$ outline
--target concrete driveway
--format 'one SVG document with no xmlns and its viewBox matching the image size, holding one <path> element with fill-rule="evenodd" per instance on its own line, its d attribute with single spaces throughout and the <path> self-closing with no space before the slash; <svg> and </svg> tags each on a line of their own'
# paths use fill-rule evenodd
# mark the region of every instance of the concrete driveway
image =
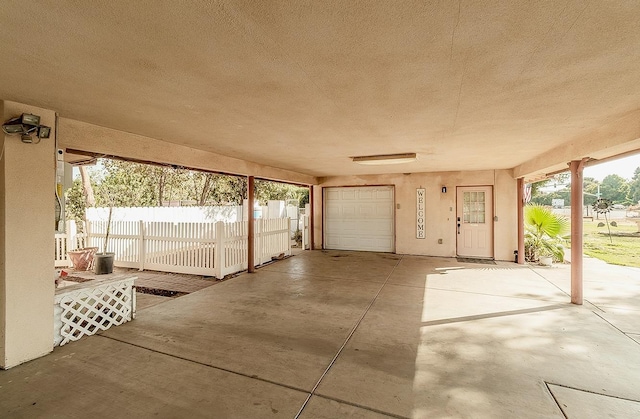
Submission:
<svg viewBox="0 0 640 419">
<path fill-rule="evenodd" d="M 0 371 L 0 417 L 127 417 L 196 418 L 203 417 L 366 418 L 399 417 L 432 418 L 565 418 L 640 417 L 640 270 L 607 265 L 594 259 L 586 259 L 585 306 L 569 305 L 569 266 L 531 268 L 503 262 L 493 265 L 459 263 L 454 259 L 354 252 L 316 251 L 304 253 L 212 287 L 140 311 L 133 322 L 55 350 L 52 354 L 8 371 Z"/>
</svg>

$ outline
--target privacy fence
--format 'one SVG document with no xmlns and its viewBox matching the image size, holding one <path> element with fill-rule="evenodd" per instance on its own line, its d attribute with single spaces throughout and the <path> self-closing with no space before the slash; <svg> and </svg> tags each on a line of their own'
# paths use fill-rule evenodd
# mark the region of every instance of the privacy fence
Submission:
<svg viewBox="0 0 640 419">
<path fill-rule="evenodd" d="M 246 269 L 248 258 L 248 221 L 226 223 L 221 221 L 213 223 L 201 222 L 181 222 L 111 221 L 107 251 L 115 253 L 114 266 L 210 276 L 218 278 Z M 258 266 L 280 256 L 289 256 L 291 252 L 290 225 L 289 218 L 255 220 L 255 253 L 254 264 Z M 71 221 L 67 226 L 67 232 L 55 234 L 55 267 L 67 267 L 71 265 L 67 252 L 85 247 L 98 247 L 102 252 L 107 226 L 107 221 L 87 221 L 86 233 L 77 234 L 75 223 Z"/>
</svg>

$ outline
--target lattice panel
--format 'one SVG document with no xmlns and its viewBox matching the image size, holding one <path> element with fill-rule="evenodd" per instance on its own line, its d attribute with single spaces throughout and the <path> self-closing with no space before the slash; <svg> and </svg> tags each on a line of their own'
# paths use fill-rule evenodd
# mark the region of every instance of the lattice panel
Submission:
<svg viewBox="0 0 640 419">
<path fill-rule="evenodd" d="M 135 315 L 135 289 L 133 285 L 133 280 L 129 280 L 80 290 L 73 293 L 61 296 L 59 300 L 61 325 L 60 334 L 62 339 L 60 346 L 72 341 L 76 341 L 86 335 L 91 335 L 108 329 L 112 326 L 122 324 L 133 319 Z"/>
</svg>

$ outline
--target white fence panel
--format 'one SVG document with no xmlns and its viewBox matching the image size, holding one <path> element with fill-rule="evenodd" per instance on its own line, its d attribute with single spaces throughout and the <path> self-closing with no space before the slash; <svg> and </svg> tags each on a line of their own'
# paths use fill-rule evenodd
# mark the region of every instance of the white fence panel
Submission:
<svg viewBox="0 0 640 419">
<path fill-rule="evenodd" d="M 114 266 L 133 268 L 139 268 L 140 265 L 138 256 L 139 252 L 140 228 L 140 223 L 135 221 L 112 221 L 110 227 L 109 237 L 106 251 L 115 253 L 114 262 Z M 88 241 L 88 247 L 98 247 L 99 252 L 104 251 L 104 239 L 106 235 L 107 221 L 87 221 Z"/>
<path fill-rule="evenodd" d="M 214 276 L 215 224 L 209 223 L 181 223 L 159 222 L 144 223 L 144 268 L 155 270 L 172 272 Z"/>
<path fill-rule="evenodd" d="M 242 271 L 247 268 L 248 252 L 247 246 L 248 238 L 248 226 L 247 222 L 224 223 L 219 222 L 216 225 L 220 232 L 218 236 L 218 246 L 220 250 L 218 254 L 218 259 L 220 262 L 220 269 L 216 270 L 216 277 L 222 278 L 226 275 Z"/>
<path fill-rule="evenodd" d="M 170 272 L 214 276 L 220 278 L 246 269 L 248 258 L 248 223 L 244 221 L 229 223 L 187 222 L 183 223 L 165 222 L 117 221 L 111 221 L 107 251 L 115 253 L 114 265 L 120 267 L 147 269 Z M 270 261 L 275 257 L 291 255 L 289 225 L 291 221 L 287 218 L 277 219 L 255 220 L 255 257 L 254 262 L 256 266 Z M 89 221 L 86 226 L 87 234 L 55 234 L 55 267 L 71 266 L 66 253 L 77 248 L 96 247 L 102 252 L 106 235 L 107 221 Z"/>
<path fill-rule="evenodd" d="M 291 242 L 289 225 L 291 221 L 287 218 L 279 219 L 262 219 L 256 220 L 255 237 L 255 264 L 258 265 L 271 261 L 273 257 L 277 257 L 281 255 L 286 256 L 290 256 L 291 252 L 290 247 Z"/>
</svg>

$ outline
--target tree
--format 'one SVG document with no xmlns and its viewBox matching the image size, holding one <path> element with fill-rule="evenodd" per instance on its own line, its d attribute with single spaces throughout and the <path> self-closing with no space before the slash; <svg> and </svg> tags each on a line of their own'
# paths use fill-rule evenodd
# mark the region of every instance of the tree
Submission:
<svg viewBox="0 0 640 419">
<path fill-rule="evenodd" d="M 634 172 L 633 178 L 631 180 L 629 184 L 629 190 L 627 195 L 627 199 L 634 205 L 640 204 L 640 167 L 637 167 Z"/>
<path fill-rule="evenodd" d="M 82 179 L 75 179 L 72 187 L 65 192 L 65 211 L 68 219 L 72 219 L 78 222 L 84 220 L 85 216 L 86 203 L 83 191 Z"/>
<path fill-rule="evenodd" d="M 170 201 L 189 202 L 195 205 L 240 205 L 247 196 L 247 178 L 243 177 L 189 170 L 184 168 L 143 164 L 118 160 L 100 159 L 100 164 L 93 171 L 84 170 L 83 178 L 86 184 L 78 180 L 67 193 L 68 212 L 78 219 L 83 219 L 84 209 L 88 206 L 83 199 L 82 185 L 88 185 L 88 189 L 95 192 L 95 203 L 99 206 L 124 206 L 128 207 L 145 206 L 161 206 Z M 263 180 L 256 180 L 256 199 L 263 204 L 270 200 L 298 199 L 301 206 L 309 202 L 309 188 Z"/>
<path fill-rule="evenodd" d="M 299 207 L 304 207 L 304 204 L 309 203 L 309 192 L 308 188 L 271 181 L 257 180 L 256 183 L 256 198 L 261 204 L 265 204 L 269 200 L 283 200 L 294 199 L 298 200 Z"/>
<path fill-rule="evenodd" d="M 627 196 L 630 188 L 626 180 L 620 176 L 615 174 L 610 174 L 604 178 L 600 186 L 601 197 L 611 200 L 614 204 L 619 203 L 623 204 L 627 203 Z"/>
<path fill-rule="evenodd" d="M 592 205 L 596 201 L 597 197 L 599 182 L 595 178 L 589 177 L 585 177 L 583 181 L 584 198 L 583 203 L 586 205 Z"/>
</svg>

